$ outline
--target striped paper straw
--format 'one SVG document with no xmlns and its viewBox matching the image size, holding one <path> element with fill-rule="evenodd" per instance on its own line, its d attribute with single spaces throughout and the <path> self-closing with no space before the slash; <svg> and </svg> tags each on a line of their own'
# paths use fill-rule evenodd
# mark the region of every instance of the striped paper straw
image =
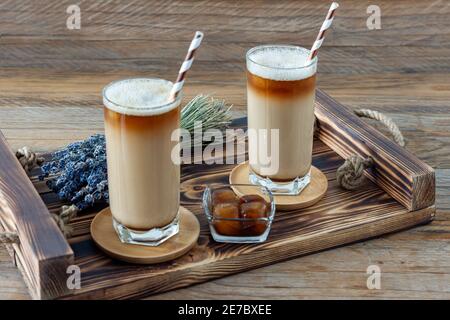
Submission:
<svg viewBox="0 0 450 320">
<path fill-rule="evenodd" d="M 327 15 L 320 29 L 320 31 L 312 47 L 309 55 L 307 60 L 306 61 L 306 66 L 310 61 L 314 59 L 318 52 L 318 50 L 321 46 L 324 40 L 325 33 L 330 27 L 333 21 L 336 9 L 340 6 L 337 2 L 333 2 L 330 7 Z"/>
<path fill-rule="evenodd" d="M 188 51 L 183 63 L 182 64 L 179 71 L 178 76 L 170 94 L 170 100 L 172 101 L 176 99 L 182 89 L 187 72 L 191 67 L 194 59 L 194 55 L 197 49 L 200 45 L 203 38 L 203 32 L 197 31 L 191 43 Z"/>
</svg>

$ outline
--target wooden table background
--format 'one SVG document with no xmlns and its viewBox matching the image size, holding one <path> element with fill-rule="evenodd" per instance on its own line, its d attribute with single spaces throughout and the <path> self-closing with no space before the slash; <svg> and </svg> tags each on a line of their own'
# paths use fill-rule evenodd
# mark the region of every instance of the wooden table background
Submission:
<svg viewBox="0 0 450 320">
<path fill-rule="evenodd" d="M 289 43 L 310 47 L 329 6 L 329 2 L 307 1 L 120 1 L 0 0 L 0 128 L 14 149 L 26 145 L 38 151 L 48 151 L 103 130 L 101 88 L 112 80 L 134 76 L 154 76 L 174 79 L 189 42 L 195 30 L 203 30 L 206 36 L 185 86 L 186 101 L 198 93 L 208 93 L 232 103 L 237 116 L 245 113 L 245 51 L 255 45 L 271 43 Z M 407 140 L 407 148 L 436 169 L 437 181 L 437 216 L 431 224 L 396 234 L 335 249 L 179 290 L 151 297 L 156 299 L 267 298 L 450 298 L 450 34 L 450 1 L 342 1 L 333 25 L 320 52 L 318 85 L 339 101 L 353 108 L 370 108 L 385 112 L 398 123 Z M 29 297 L 21 275 L 13 265 L 5 249 L 0 247 L 0 299 L 25 299 Z M 66 8 L 72 4 L 79 4 L 81 9 L 81 30 L 69 30 L 66 26 Z M 368 290 L 366 268 L 374 263 L 381 268 L 381 290 Z M 381 30 L 369 30 L 365 24 L 369 14 L 365 11 L 371 3 L 381 8 Z"/>
</svg>

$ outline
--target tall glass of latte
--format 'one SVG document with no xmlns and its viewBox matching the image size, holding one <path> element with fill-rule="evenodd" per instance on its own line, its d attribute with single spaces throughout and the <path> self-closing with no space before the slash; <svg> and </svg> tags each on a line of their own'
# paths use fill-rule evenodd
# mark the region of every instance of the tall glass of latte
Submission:
<svg viewBox="0 0 450 320">
<path fill-rule="evenodd" d="M 121 241 L 127 243 L 156 246 L 178 233 L 179 227 L 178 223 L 180 172 L 179 162 L 171 160 L 172 149 L 178 141 L 172 141 L 172 133 L 179 128 L 181 94 L 174 102 L 168 102 L 173 83 L 164 79 L 137 78 L 113 82 L 104 88 L 103 94 L 109 191 L 109 198 L 114 227 Z"/>
<path fill-rule="evenodd" d="M 307 63 L 309 50 L 297 46 L 279 45 L 266 45 L 256 47 L 249 50 L 246 57 L 247 71 L 247 95 L 250 175 L 249 179 L 251 183 L 265 186 L 275 194 L 297 195 L 309 184 L 312 155 L 315 91 L 317 58 Z"/>
</svg>

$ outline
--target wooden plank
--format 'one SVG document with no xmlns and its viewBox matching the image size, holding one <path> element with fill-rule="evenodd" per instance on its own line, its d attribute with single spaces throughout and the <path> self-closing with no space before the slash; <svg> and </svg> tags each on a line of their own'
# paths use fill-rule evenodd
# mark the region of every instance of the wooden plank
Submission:
<svg viewBox="0 0 450 320">
<path fill-rule="evenodd" d="M 76 39 L 72 38 L 64 39 L 51 39 L 45 40 L 33 38 L 25 38 L 7 37 L 0 40 L 2 47 L 0 54 L 0 68 L 10 69 L 19 68 L 23 70 L 34 68 L 40 68 L 47 72 L 54 71 L 68 71 L 67 77 L 76 67 L 76 72 L 81 73 L 121 72 L 166 72 L 166 76 L 175 74 L 180 65 L 180 55 L 186 48 L 186 39 L 180 39 L 172 41 L 161 41 L 161 39 L 97 40 Z M 373 47 L 369 44 L 357 46 L 348 46 L 328 45 L 320 51 L 319 75 L 337 74 L 348 75 L 379 74 L 382 66 L 384 72 L 395 73 L 405 73 L 413 76 L 421 72 L 442 73 L 449 70 L 450 60 L 450 47 L 415 46 L 413 53 L 410 47 L 402 46 Z M 252 41 L 244 41 L 237 39 L 231 45 L 225 45 L 218 41 L 209 41 L 196 55 L 196 64 L 190 72 L 194 71 L 195 77 L 208 73 L 214 75 L 221 74 L 225 76 L 220 80 L 231 82 L 241 78 L 242 68 L 245 61 L 244 56 L 249 49 L 262 43 L 256 39 Z M 205 42 L 210 38 L 206 33 Z M 54 48 L 65 48 L 58 51 Z"/>
<path fill-rule="evenodd" d="M 4 78 L 0 77 L 0 86 L 4 89 L 0 94 L 0 126 L 13 150 L 27 145 L 38 151 L 45 152 L 59 148 L 73 141 L 85 138 L 91 134 L 103 131 L 102 101 L 99 94 L 104 84 L 111 80 L 139 74 L 129 73 L 85 75 L 76 72 L 59 74 L 42 69 L 29 70 L 15 69 L 2 72 Z M 447 168 L 448 164 L 450 137 L 448 103 L 450 92 L 447 88 L 448 76 L 425 70 L 416 74 L 384 73 L 357 74 L 358 70 L 349 66 L 349 72 L 356 73 L 352 75 L 338 73 L 341 68 L 334 73 L 319 77 L 319 86 L 343 104 L 353 108 L 368 108 L 381 111 L 393 118 L 403 132 L 407 142 L 407 148 L 418 157 L 435 168 Z M 239 72 L 241 80 L 234 76 L 235 83 L 227 83 L 219 79 L 219 75 L 202 75 L 186 83 L 186 101 L 198 93 L 210 93 L 234 105 L 233 109 L 241 113 L 246 111 L 245 92 L 245 78 L 242 69 L 234 72 Z M 371 120 L 363 120 L 371 124 Z"/>
<path fill-rule="evenodd" d="M 27 280 L 33 297 L 39 299 L 46 299 L 61 295 L 68 291 L 65 280 L 67 276 L 66 272 L 68 265 L 73 264 L 73 252 L 52 218 L 47 208 L 16 158 L 12 153 L 0 131 L 0 221 L 1 229 L 11 232 L 17 232 L 21 243 L 13 246 L 18 263 L 22 269 L 24 276 Z"/>
<path fill-rule="evenodd" d="M 29 294 L 23 278 L 20 272 L 14 264 L 9 253 L 4 246 L 0 245 L 0 270 L 1 268 L 0 277 L 0 299 L 5 300 L 22 299 L 29 299 Z"/>
<path fill-rule="evenodd" d="M 203 2 L 200 6 L 197 1 L 151 1 L 143 0 L 81 2 L 80 6 L 82 19 L 80 30 L 71 30 L 66 27 L 66 20 L 69 15 L 65 13 L 67 6 L 74 4 L 70 0 L 54 1 L 38 1 L 16 0 L 1 2 L 0 7 L 3 19 L 2 28 L 2 37 L 18 36 L 44 39 L 53 38 L 65 39 L 70 38 L 82 38 L 91 40 L 136 39 L 157 39 L 168 41 L 190 38 L 195 29 L 204 31 L 209 36 L 204 40 L 225 43 L 232 43 L 237 39 L 244 41 L 253 41 L 291 43 L 312 43 L 323 20 L 323 14 L 328 8 L 328 4 L 311 0 L 301 1 L 278 1 L 262 0 L 233 2 L 225 1 Z M 446 17 L 450 10 L 448 4 L 444 1 L 427 2 L 423 1 L 398 1 L 378 0 L 377 5 L 381 8 L 382 26 L 380 30 L 369 30 L 366 24 L 369 2 L 341 0 L 341 7 L 333 24 L 333 32 L 329 33 L 324 45 L 358 46 L 366 44 L 385 47 L 387 41 L 392 45 L 403 45 L 420 44 L 428 46 L 446 46 L 450 44 L 450 37 L 447 31 L 450 23 Z"/>
<path fill-rule="evenodd" d="M 434 170 L 428 165 L 420 160 L 414 155 L 387 138 L 355 115 L 348 109 L 330 97 L 322 91 L 318 89 L 315 114 L 319 122 L 319 138 L 323 141 L 340 155 L 345 158 L 353 154 L 357 154 L 365 158 L 371 156 L 374 160 L 374 168 L 365 171 L 368 177 L 398 201 L 411 211 L 422 209 L 434 205 L 435 199 L 435 179 Z"/>
</svg>

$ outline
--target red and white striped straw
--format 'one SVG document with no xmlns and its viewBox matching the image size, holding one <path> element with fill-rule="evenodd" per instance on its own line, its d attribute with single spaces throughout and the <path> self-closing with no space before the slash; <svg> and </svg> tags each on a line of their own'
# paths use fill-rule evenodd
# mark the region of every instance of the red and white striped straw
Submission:
<svg viewBox="0 0 450 320">
<path fill-rule="evenodd" d="M 191 43 L 188 51 L 183 63 L 182 64 L 179 71 L 178 76 L 170 94 L 170 101 L 175 100 L 181 91 L 184 84 L 185 78 L 187 72 L 191 67 L 194 59 L 194 55 L 197 49 L 200 45 L 203 38 L 203 32 L 197 31 Z"/>
<path fill-rule="evenodd" d="M 318 35 L 312 47 L 309 55 L 307 60 L 306 61 L 306 66 L 310 61 L 314 59 L 318 52 L 318 50 L 321 46 L 324 40 L 325 33 L 330 27 L 333 21 L 336 9 L 340 6 L 337 2 L 333 2 L 330 7 L 326 17 L 321 27 Z"/>
</svg>

